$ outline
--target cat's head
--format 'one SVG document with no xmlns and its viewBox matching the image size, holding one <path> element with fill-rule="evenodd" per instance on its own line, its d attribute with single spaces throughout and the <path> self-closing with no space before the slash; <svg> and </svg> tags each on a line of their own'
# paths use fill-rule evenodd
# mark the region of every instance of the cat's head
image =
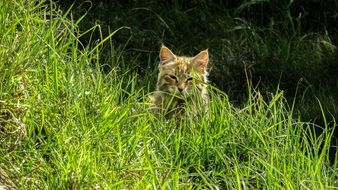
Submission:
<svg viewBox="0 0 338 190">
<path fill-rule="evenodd" d="M 159 69 L 159 73 L 157 85 L 157 90 L 166 92 L 180 96 L 188 96 L 196 92 L 201 91 L 205 87 L 207 72 L 207 67 L 209 59 L 208 51 L 207 49 L 197 54 L 196 56 L 192 57 L 177 56 L 169 49 L 163 45 L 162 45 L 159 56 L 160 58 Z"/>
</svg>

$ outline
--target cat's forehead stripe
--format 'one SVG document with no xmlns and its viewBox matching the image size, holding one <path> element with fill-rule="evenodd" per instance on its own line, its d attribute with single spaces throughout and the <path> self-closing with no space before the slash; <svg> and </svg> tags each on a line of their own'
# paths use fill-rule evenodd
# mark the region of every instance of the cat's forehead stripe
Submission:
<svg viewBox="0 0 338 190">
<path fill-rule="evenodd" d="M 167 63 L 163 65 L 161 65 L 162 68 L 167 69 L 173 69 L 182 71 L 186 71 L 190 69 L 191 69 L 190 60 L 191 59 L 185 58 L 178 58 L 176 61 L 172 61 Z"/>
<path fill-rule="evenodd" d="M 177 60 L 177 64 L 178 68 L 180 71 L 185 72 L 190 69 L 190 64 L 191 60 L 189 58 L 185 57 L 179 57 Z"/>
</svg>

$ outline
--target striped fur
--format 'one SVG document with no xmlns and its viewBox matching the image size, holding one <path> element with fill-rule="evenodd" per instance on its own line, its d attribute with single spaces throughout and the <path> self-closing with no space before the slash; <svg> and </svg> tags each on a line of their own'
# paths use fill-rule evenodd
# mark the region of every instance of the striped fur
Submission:
<svg viewBox="0 0 338 190">
<path fill-rule="evenodd" d="M 150 101 L 157 112 L 164 110 L 165 117 L 170 118 L 181 113 L 186 110 L 186 105 L 189 104 L 190 109 L 193 112 L 197 112 L 197 104 L 203 103 L 202 104 L 205 108 L 208 100 L 206 87 L 207 79 L 207 67 L 209 59 L 208 50 L 201 51 L 200 53 L 193 57 L 177 56 L 169 49 L 163 45 L 162 46 L 160 52 L 160 58 L 158 79 L 157 81 L 156 90 L 152 96 L 150 96 Z"/>
</svg>

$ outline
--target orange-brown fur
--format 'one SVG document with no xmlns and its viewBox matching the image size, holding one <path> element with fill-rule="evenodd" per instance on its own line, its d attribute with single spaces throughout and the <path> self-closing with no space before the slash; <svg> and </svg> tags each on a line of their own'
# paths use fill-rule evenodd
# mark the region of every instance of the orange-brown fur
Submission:
<svg viewBox="0 0 338 190">
<path fill-rule="evenodd" d="M 150 100 L 153 105 L 154 110 L 158 112 L 164 111 L 164 115 L 168 118 L 182 114 L 187 106 L 185 105 L 189 104 L 190 110 L 197 113 L 196 104 L 202 104 L 206 111 L 206 105 L 208 100 L 206 87 L 207 79 L 207 72 L 206 70 L 208 62 L 208 50 L 202 51 L 194 57 L 178 56 L 174 54 L 166 47 L 162 45 L 160 52 L 160 56 L 159 73 L 156 88 L 156 90 L 152 96 L 150 96 Z"/>
</svg>

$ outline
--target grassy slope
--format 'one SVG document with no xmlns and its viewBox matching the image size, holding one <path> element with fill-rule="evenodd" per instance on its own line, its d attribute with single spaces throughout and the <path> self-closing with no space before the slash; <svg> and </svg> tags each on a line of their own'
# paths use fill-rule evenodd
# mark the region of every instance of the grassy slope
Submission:
<svg viewBox="0 0 338 190">
<path fill-rule="evenodd" d="M 177 127 L 176 122 L 157 119 L 139 104 L 147 92 L 135 86 L 136 82 L 143 79 L 130 73 L 119 75 L 113 70 L 107 74 L 103 74 L 98 64 L 100 57 L 100 45 L 95 48 L 81 47 L 76 25 L 48 4 L 36 5 L 18 0 L 11 4 L 0 4 L 0 33 L 4 35 L 0 36 L 0 81 L 0 174 L 7 182 L 11 181 L 21 189 L 62 189 L 121 188 L 144 189 L 208 188 L 237 189 L 241 188 L 256 189 L 260 188 L 269 189 L 279 188 L 294 189 L 300 188 L 323 189 L 337 186 L 337 161 L 329 163 L 328 155 L 331 132 L 327 130 L 322 136 L 316 136 L 308 130 L 314 125 L 292 119 L 292 111 L 285 102 L 282 91 L 269 95 L 269 101 L 264 101 L 258 92 L 252 92 L 246 105 L 241 108 L 234 108 L 229 102 L 227 96 L 215 89 L 211 91 L 210 115 L 203 116 L 198 123 L 188 117 Z M 113 57 L 117 65 L 123 65 L 124 60 Z M 141 107 L 137 113 L 130 112 L 133 107 Z M 120 54 L 112 50 L 114 56 Z"/>
</svg>

